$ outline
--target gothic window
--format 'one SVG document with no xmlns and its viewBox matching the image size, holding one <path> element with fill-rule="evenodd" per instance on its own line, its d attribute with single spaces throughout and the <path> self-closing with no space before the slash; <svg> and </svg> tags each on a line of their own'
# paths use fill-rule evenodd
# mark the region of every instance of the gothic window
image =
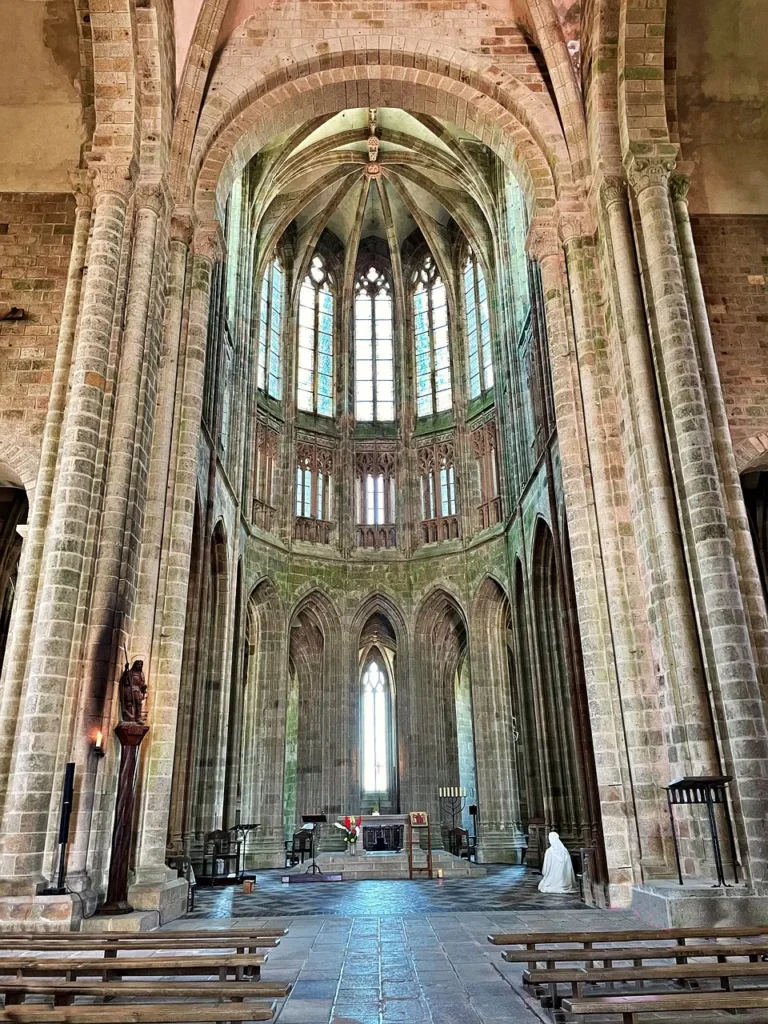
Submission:
<svg viewBox="0 0 768 1024">
<path fill-rule="evenodd" d="M 427 416 L 450 409 L 452 405 L 451 374 L 446 295 L 445 286 L 437 271 L 431 256 L 427 256 L 415 277 L 413 296 L 416 369 L 417 413 L 418 417 Z"/>
<path fill-rule="evenodd" d="M 333 453 L 331 449 L 310 443 L 299 443 L 297 452 L 294 539 L 306 540 L 318 543 L 329 543 L 331 534 L 333 471 Z"/>
<path fill-rule="evenodd" d="M 459 523 L 457 513 L 456 488 L 453 443 L 446 441 L 419 447 L 417 453 L 421 484 L 422 539 L 424 543 L 430 543 L 457 538 L 459 534 Z"/>
<path fill-rule="evenodd" d="M 473 453 L 478 469 L 478 484 L 480 503 L 478 507 L 479 525 L 482 530 L 500 521 L 501 517 L 501 503 L 499 491 L 496 426 L 492 419 L 473 430 L 471 436 Z"/>
<path fill-rule="evenodd" d="M 269 265 L 262 280 L 259 320 L 259 345 L 258 352 L 257 387 L 275 399 L 282 398 L 281 357 L 281 331 L 285 283 L 284 272 L 276 256 Z"/>
<path fill-rule="evenodd" d="M 234 324 L 237 287 L 237 276 L 238 272 L 243 190 L 242 185 L 242 177 L 238 177 L 234 182 L 230 196 L 227 214 L 227 231 L 226 238 L 227 254 L 226 277 L 226 303 L 227 315 L 230 325 Z"/>
<path fill-rule="evenodd" d="M 357 420 L 365 422 L 384 421 L 395 421 L 394 387 L 393 334 L 392 296 L 390 281 L 372 265 L 357 281 L 355 291 L 355 415 Z"/>
<path fill-rule="evenodd" d="M 278 443 L 278 433 L 264 422 L 258 420 L 256 427 L 253 473 L 253 522 L 264 529 L 271 530 L 273 526 L 275 472 Z"/>
<path fill-rule="evenodd" d="M 470 398 L 477 397 L 492 387 L 494 383 L 491 344 L 489 310 L 487 288 L 484 272 L 471 248 L 464 263 L 463 278 L 469 370 L 469 386 Z"/>
<path fill-rule="evenodd" d="M 334 415 L 333 355 L 334 300 L 325 266 L 321 257 L 316 255 L 300 290 L 299 307 L 297 394 L 297 403 L 300 410 L 328 417 Z"/>
<path fill-rule="evenodd" d="M 374 653 L 364 668 L 362 676 L 362 733 L 363 791 L 367 794 L 379 794 L 387 792 L 389 787 L 390 765 L 389 685 L 386 669 L 379 657 L 378 652 Z"/>
<path fill-rule="evenodd" d="M 395 451 L 374 447 L 358 451 L 356 458 L 356 493 L 357 545 L 361 547 L 383 548 L 394 547 L 396 543 Z"/>
</svg>

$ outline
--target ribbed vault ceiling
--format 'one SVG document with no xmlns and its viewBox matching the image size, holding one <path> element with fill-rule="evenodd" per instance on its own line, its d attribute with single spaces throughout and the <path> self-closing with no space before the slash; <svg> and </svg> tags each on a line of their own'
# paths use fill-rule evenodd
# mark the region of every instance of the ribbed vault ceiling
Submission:
<svg viewBox="0 0 768 1024">
<path fill-rule="evenodd" d="M 457 226 L 483 255 L 488 256 L 493 207 L 488 177 L 492 157 L 487 149 L 470 136 L 433 118 L 417 117 L 396 108 L 349 109 L 331 118 L 306 124 L 297 131 L 280 135 L 256 159 L 257 184 L 252 213 L 259 253 L 267 253 L 291 225 L 299 260 L 312 252 L 324 230 L 335 236 L 346 251 L 355 250 L 368 238 L 378 238 L 400 251 L 404 243 L 418 228 L 437 258 L 446 260 Z"/>
</svg>

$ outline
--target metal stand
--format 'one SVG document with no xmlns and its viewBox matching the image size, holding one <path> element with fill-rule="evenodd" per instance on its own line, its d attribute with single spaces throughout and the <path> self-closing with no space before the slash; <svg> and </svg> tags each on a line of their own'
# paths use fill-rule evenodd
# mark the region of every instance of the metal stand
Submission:
<svg viewBox="0 0 768 1024">
<path fill-rule="evenodd" d="M 303 824 L 312 824 L 313 828 L 312 833 L 312 860 L 310 868 L 306 874 L 322 874 L 321 870 L 316 861 L 317 844 L 319 837 L 319 826 L 327 822 L 327 816 L 324 814 L 302 815 L 302 820 Z"/>
<path fill-rule="evenodd" d="M 666 788 L 679 881 L 680 886 L 684 885 L 673 810 L 674 805 L 703 805 L 707 807 L 717 877 L 717 881 L 714 887 L 730 887 L 725 881 L 722 858 L 715 814 L 715 804 L 721 804 L 724 810 L 734 871 L 734 881 L 738 885 L 737 855 L 732 824 L 728 806 L 726 786 L 731 781 L 731 777 L 721 776 L 711 777 L 683 777 L 673 780 Z"/>
</svg>

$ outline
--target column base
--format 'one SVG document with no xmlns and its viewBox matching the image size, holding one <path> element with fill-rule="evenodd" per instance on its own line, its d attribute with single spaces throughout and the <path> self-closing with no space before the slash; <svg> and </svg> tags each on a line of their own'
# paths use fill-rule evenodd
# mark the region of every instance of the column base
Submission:
<svg viewBox="0 0 768 1024">
<path fill-rule="evenodd" d="M 0 932 L 8 934 L 25 931 L 42 932 L 59 932 L 78 931 L 82 918 L 82 904 L 76 895 L 68 893 L 63 895 L 44 896 L 32 895 L 4 896 L 0 897 Z"/>
<path fill-rule="evenodd" d="M 713 887 L 714 879 L 689 879 L 682 888 L 676 880 L 659 880 L 632 887 L 632 909 L 643 922 L 658 928 L 666 928 L 768 925 L 768 893 L 741 884 L 725 887 Z"/>
<path fill-rule="evenodd" d="M 154 881 L 139 879 L 128 888 L 128 900 L 135 912 L 142 911 L 154 912 L 157 916 L 157 924 L 162 925 L 185 915 L 187 911 L 188 885 L 186 879 L 177 877 L 174 872 L 174 878 Z M 120 915 L 110 918 L 119 926 L 118 922 L 125 922 L 131 915 Z"/>
<path fill-rule="evenodd" d="M 134 912 L 118 916 L 96 916 L 83 921 L 81 927 L 81 932 L 96 933 L 106 933 L 114 931 L 127 932 L 147 932 L 157 928 L 160 923 L 158 911 L 134 911 Z"/>
<path fill-rule="evenodd" d="M 477 861 L 483 863 L 521 864 L 527 844 L 526 836 L 516 830 L 492 829 L 482 829 L 477 841 Z"/>
</svg>

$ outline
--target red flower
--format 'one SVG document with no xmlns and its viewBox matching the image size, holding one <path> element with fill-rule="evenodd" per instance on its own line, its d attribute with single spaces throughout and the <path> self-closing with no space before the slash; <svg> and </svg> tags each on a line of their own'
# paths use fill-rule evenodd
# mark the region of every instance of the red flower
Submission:
<svg viewBox="0 0 768 1024">
<path fill-rule="evenodd" d="M 359 827 L 361 826 L 362 822 L 362 818 L 363 817 L 359 816 L 358 817 L 356 820 L 356 826 Z"/>
<path fill-rule="evenodd" d="M 352 823 L 351 819 L 349 815 L 347 815 L 344 819 L 344 824 L 347 829 L 350 829 Z"/>
</svg>

